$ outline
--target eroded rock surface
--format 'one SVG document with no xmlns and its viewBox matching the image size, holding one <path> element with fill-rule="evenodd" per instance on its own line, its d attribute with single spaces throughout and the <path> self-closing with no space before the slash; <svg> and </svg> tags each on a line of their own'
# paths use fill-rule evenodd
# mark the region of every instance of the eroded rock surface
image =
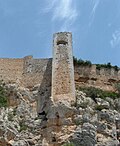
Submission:
<svg viewBox="0 0 120 146">
<path fill-rule="evenodd" d="M 14 85 L 9 84 L 5 86 L 8 91 L 8 95 L 9 106 L 6 108 L 0 108 L 0 146 L 61 146 L 67 143 L 71 143 L 75 146 L 120 146 L 120 117 L 119 98 L 114 100 L 108 97 L 104 100 L 96 97 L 96 102 L 92 99 L 90 97 L 86 97 L 85 93 L 80 91 L 76 91 L 76 103 L 71 105 L 65 101 L 54 103 L 51 96 L 48 100 L 40 100 L 42 106 L 41 111 L 37 114 L 37 100 L 39 96 L 39 100 L 40 99 L 39 90 L 39 85 L 35 86 L 30 90 L 19 86 L 14 84 Z M 98 107 L 102 107 L 99 109 Z"/>
</svg>

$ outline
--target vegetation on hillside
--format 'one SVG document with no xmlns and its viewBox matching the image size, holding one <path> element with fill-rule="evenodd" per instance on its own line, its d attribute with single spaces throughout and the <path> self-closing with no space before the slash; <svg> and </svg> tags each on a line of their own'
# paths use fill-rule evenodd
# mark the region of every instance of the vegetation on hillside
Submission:
<svg viewBox="0 0 120 146">
<path fill-rule="evenodd" d="M 3 84 L 0 82 L 0 109 L 2 107 L 6 107 L 7 106 L 7 102 L 6 91 Z"/>
<path fill-rule="evenodd" d="M 100 89 L 93 87 L 81 87 L 77 90 L 84 91 L 82 92 L 86 93 L 86 96 L 91 97 L 95 102 L 96 100 L 96 98 L 100 98 L 105 99 L 107 97 L 109 97 L 113 99 L 119 98 L 120 94 L 119 96 L 119 93 L 108 91 L 104 91 L 101 89 Z"/>
<path fill-rule="evenodd" d="M 100 70 L 102 68 L 111 69 L 112 68 L 116 70 L 114 71 L 119 71 L 119 67 L 117 66 L 112 66 L 110 62 L 106 64 L 96 64 L 96 69 Z"/>
<path fill-rule="evenodd" d="M 67 143 L 63 145 L 61 146 L 74 146 L 74 144 L 72 143 Z"/>
<path fill-rule="evenodd" d="M 91 67 L 92 66 L 92 62 L 88 60 L 85 61 L 81 59 L 77 59 L 77 58 L 73 56 L 73 59 L 74 65 L 80 65 L 87 66 Z M 111 69 L 112 68 L 116 70 L 114 71 L 119 71 L 120 68 L 119 67 L 115 65 L 116 66 L 111 65 L 111 63 L 109 62 L 106 64 L 96 64 L 96 69 L 100 70 L 102 68 Z"/>
<path fill-rule="evenodd" d="M 77 59 L 76 57 L 73 57 L 74 65 L 80 65 L 87 66 L 91 66 L 92 65 L 91 61 L 87 60 L 85 61 L 81 59 Z"/>
</svg>

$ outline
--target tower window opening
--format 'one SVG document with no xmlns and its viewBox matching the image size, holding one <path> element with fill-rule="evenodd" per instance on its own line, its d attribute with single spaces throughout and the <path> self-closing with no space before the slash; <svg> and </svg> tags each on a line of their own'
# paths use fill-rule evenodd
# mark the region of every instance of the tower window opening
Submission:
<svg viewBox="0 0 120 146">
<path fill-rule="evenodd" d="M 57 45 L 67 45 L 69 43 L 63 40 L 61 40 L 57 42 Z"/>
</svg>

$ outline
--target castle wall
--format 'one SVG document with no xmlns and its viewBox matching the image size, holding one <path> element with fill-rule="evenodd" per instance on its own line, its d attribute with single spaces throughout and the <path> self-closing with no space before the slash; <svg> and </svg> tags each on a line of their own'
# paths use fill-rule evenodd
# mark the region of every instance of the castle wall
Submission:
<svg viewBox="0 0 120 146">
<path fill-rule="evenodd" d="M 23 68 L 23 59 L 13 59 L 3 58 L 5 59 L 0 59 L 0 80 L 4 80 L 6 82 L 15 82 L 21 80 L 22 76 Z"/>
<path fill-rule="evenodd" d="M 33 57 L 32 56 L 28 56 L 24 58 L 24 66 L 22 81 L 22 85 L 24 85 L 26 87 L 32 87 L 37 84 L 41 84 L 43 81 L 44 79 L 44 82 L 46 77 L 47 83 L 45 84 L 51 84 L 51 81 L 50 81 L 52 74 L 51 76 L 52 66 L 52 59 L 33 59 Z M 46 72 L 47 70 L 47 74 Z"/>
<path fill-rule="evenodd" d="M 7 59 L 9 58 L 0 59 L 0 80 L 3 80 L 8 83 L 13 83 L 17 82 L 21 83 L 22 86 L 28 87 L 30 88 L 37 84 L 39 84 L 43 86 L 43 81 L 44 83 L 44 88 L 49 86 L 50 87 L 52 83 L 51 84 L 52 78 L 52 59 L 35 59 L 31 56 L 27 56 L 27 57 L 19 59 Z M 114 86 L 116 83 L 120 83 L 120 69 L 119 71 L 115 71 L 115 69 L 109 69 L 101 68 L 100 70 L 96 69 L 96 65 L 92 65 L 91 67 L 87 66 L 79 66 L 79 65 L 74 67 L 74 75 L 76 87 L 81 86 L 92 86 L 100 88 L 106 90 L 114 90 Z M 57 76 L 64 73 L 64 70 L 62 69 L 60 69 Z M 60 79 L 61 81 L 56 84 L 61 84 L 62 81 L 60 77 Z M 57 94 L 60 92 L 58 89 Z M 63 65 L 65 65 L 66 64 L 62 62 Z M 65 67 L 64 66 L 62 66 L 63 68 Z M 68 71 L 70 70 L 65 70 Z M 67 89 L 66 92 L 68 91 Z"/>
<path fill-rule="evenodd" d="M 28 87 L 32 87 L 37 84 L 41 84 L 44 79 L 44 82 L 46 77 L 47 83 L 45 84 L 51 84 L 50 81 L 52 74 L 51 75 L 52 67 L 52 59 L 33 59 L 33 57 L 32 56 L 28 56 L 20 59 L 16 59 L 6 58 L 0 59 L 0 80 L 4 80 L 4 82 L 9 83 L 13 83 L 18 82 L 23 86 Z M 46 69 L 48 73 L 45 76 L 46 71 Z"/>
<path fill-rule="evenodd" d="M 47 59 L 35 59 L 31 56 L 28 56 L 24 58 L 23 76 L 22 79 L 22 85 L 29 88 L 30 89 L 32 89 L 33 86 L 38 85 L 39 87 L 39 96 L 37 100 L 38 100 L 37 105 L 37 111 L 38 113 L 42 112 L 44 109 L 43 105 L 44 105 L 49 101 L 51 94 L 51 90 L 52 74 L 52 60 L 51 58 Z"/>
<path fill-rule="evenodd" d="M 66 100 L 70 102 L 75 100 L 75 91 L 74 74 L 73 63 L 72 46 L 72 37 L 71 33 L 56 33 L 58 34 L 54 34 L 53 50 L 53 54 L 52 71 L 52 96 L 54 101 L 60 101 L 61 99 L 61 94 L 62 96 L 62 100 Z"/>
<path fill-rule="evenodd" d="M 76 86 L 92 86 L 100 88 L 104 90 L 114 90 L 114 87 L 116 83 L 120 83 L 120 70 L 118 71 L 117 71 L 113 68 L 110 69 L 102 68 L 100 70 L 96 69 L 96 65 L 92 65 L 91 67 L 87 66 L 75 66 L 75 78 Z"/>
</svg>

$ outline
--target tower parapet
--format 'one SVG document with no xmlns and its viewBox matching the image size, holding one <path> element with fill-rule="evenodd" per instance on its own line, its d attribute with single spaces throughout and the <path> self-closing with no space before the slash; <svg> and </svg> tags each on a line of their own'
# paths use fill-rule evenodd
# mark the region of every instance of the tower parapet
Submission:
<svg viewBox="0 0 120 146">
<path fill-rule="evenodd" d="M 69 32 L 59 32 L 61 33 L 56 33 L 54 34 L 53 47 L 53 54 L 52 71 L 52 95 L 54 102 L 60 101 L 63 100 L 67 100 L 69 102 L 75 101 L 75 91 L 74 74 L 73 60 L 72 45 L 72 34 Z"/>
</svg>

